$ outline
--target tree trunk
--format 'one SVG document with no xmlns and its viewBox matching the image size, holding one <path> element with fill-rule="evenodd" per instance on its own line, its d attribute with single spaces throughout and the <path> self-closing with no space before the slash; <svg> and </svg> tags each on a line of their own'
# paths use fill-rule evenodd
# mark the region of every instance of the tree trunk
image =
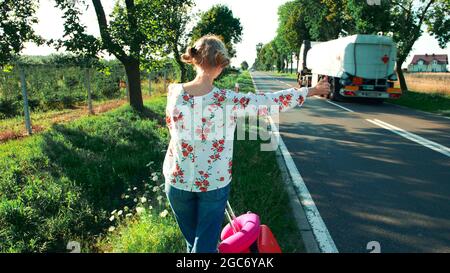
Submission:
<svg viewBox="0 0 450 273">
<path fill-rule="evenodd" d="M 125 68 L 129 86 L 129 101 L 131 106 L 136 110 L 140 111 L 144 109 L 143 104 L 141 85 L 140 79 L 140 75 L 139 60 L 133 59 L 124 64 Z"/>
<path fill-rule="evenodd" d="M 175 45 L 174 51 L 173 49 L 174 57 L 180 69 L 180 81 L 182 82 L 186 82 L 187 80 L 187 72 L 186 65 L 185 63 L 181 61 L 181 57 L 177 47 Z"/>
<path fill-rule="evenodd" d="M 290 65 L 291 63 L 290 72 L 292 75 L 293 71 L 293 55 L 291 52 L 290 57 Z"/>
<path fill-rule="evenodd" d="M 403 74 L 402 65 L 403 61 L 399 60 L 398 60 L 396 64 L 396 68 L 398 77 L 399 79 L 400 85 L 402 92 L 407 92 L 408 90 L 407 84 L 405 78 Z"/>
</svg>

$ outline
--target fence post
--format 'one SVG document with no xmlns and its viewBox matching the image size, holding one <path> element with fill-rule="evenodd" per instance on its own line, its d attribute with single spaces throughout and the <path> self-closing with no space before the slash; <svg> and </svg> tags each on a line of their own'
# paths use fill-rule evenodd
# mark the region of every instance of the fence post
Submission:
<svg viewBox="0 0 450 273">
<path fill-rule="evenodd" d="M 25 74 L 24 68 L 21 66 L 19 66 L 20 75 L 22 91 L 22 94 L 24 102 L 24 106 L 25 122 L 26 128 L 29 135 L 33 134 L 32 133 L 31 121 L 30 117 L 28 100 L 27 93 L 26 83 Z"/>
<path fill-rule="evenodd" d="M 166 92 L 167 80 L 167 71 L 165 68 L 164 73 L 164 88 L 163 92 Z"/>
<path fill-rule="evenodd" d="M 148 76 L 149 86 L 149 95 L 151 95 L 151 73 L 150 71 Z"/>
<path fill-rule="evenodd" d="M 94 112 L 92 102 L 91 85 L 90 81 L 91 81 L 90 74 L 90 70 L 89 66 L 86 70 L 86 84 L 88 95 L 88 106 L 89 114 L 94 114 Z"/>
</svg>

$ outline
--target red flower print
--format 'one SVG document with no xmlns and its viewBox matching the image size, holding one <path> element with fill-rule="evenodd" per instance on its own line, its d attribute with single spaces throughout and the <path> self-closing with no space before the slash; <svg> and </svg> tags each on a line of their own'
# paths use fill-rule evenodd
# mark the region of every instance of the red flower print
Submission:
<svg viewBox="0 0 450 273">
<path fill-rule="evenodd" d="M 231 174 L 232 174 L 232 159 L 229 159 L 228 166 L 228 173 Z"/>
<path fill-rule="evenodd" d="M 192 162 L 195 162 L 195 157 L 196 157 L 193 153 L 193 147 L 187 143 L 186 142 L 182 142 L 181 147 L 182 145 L 182 153 L 183 157 L 182 160 L 183 162 L 186 158 L 190 158 Z"/>
<path fill-rule="evenodd" d="M 215 141 L 213 142 L 211 150 L 213 151 L 213 154 L 209 157 L 214 161 L 220 159 L 220 153 L 222 153 L 224 149 L 224 139 L 220 139 L 222 140 Z"/>
<path fill-rule="evenodd" d="M 202 171 L 199 171 L 200 177 L 197 177 L 194 184 L 199 190 L 203 192 L 207 191 L 207 190 L 210 185 L 210 183 L 207 178 L 210 176 L 210 173 Z"/>
<path fill-rule="evenodd" d="M 280 112 L 283 108 L 284 107 L 288 107 L 292 99 L 292 95 L 288 94 L 286 95 L 280 95 L 279 98 L 280 103 L 281 101 L 280 108 Z"/>
<path fill-rule="evenodd" d="M 213 104 L 211 105 L 221 107 L 223 102 L 225 101 L 226 97 L 226 91 L 224 90 L 220 90 L 219 92 L 215 92 L 213 96 Z"/>
<path fill-rule="evenodd" d="M 175 168 L 176 169 L 172 172 L 172 176 L 171 183 L 173 184 L 180 183 L 184 183 L 184 172 L 181 168 L 177 162 Z"/>
<path fill-rule="evenodd" d="M 170 116 L 166 115 L 165 119 L 166 123 L 166 125 L 169 129 L 173 128 L 171 127 L 172 123 L 171 125 L 171 120 Z"/>
<path fill-rule="evenodd" d="M 211 132 L 211 129 L 208 127 L 213 125 L 211 121 L 206 119 L 207 118 L 202 118 L 202 123 L 201 127 L 197 127 L 195 130 L 195 133 L 199 136 L 202 141 L 206 141 L 209 133 Z"/>
<path fill-rule="evenodd" d="M 195 107 L 194 106 L 194 96 L 193 96 L 189 94 L 185 93 L 182 98 L 183 98 L 183 102 L 182 103 L 183 105 L 190 104 L 191 108 Z"/>
</svg>

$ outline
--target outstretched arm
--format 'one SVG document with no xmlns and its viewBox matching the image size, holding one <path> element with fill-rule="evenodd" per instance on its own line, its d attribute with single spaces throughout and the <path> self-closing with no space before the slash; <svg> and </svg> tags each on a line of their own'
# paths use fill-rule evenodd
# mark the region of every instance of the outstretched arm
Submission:
<svg viewBox="0 0 450 273">
<path fill-rule="evenodd" d="M 318 85 L 312 88 L 308 88 L 304 87 L 299 89 L 293 88 L 283 90 L 276 92 L 258 93 L 260 94 L 248 93 L 239 93 L 231 91 L 228 92 L 228 97 L 229 101 L 233 107 L 233 112 L 239 116 L 249 115 L 250 116 L 259 115 L 263 116 L 270 115 L 285 111 L 298 105 L 302 106 L 305 101 L 306 97 L 317 95 L 328 94 L 330 87 L 326 77 L 325 79 L 321 80 Z"/>
</svg>

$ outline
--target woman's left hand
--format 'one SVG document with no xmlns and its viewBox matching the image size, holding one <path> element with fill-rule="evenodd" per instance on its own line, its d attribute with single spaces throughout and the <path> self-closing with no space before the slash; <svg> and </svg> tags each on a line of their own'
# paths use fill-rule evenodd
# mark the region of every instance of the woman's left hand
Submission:
<svg viewBox="0 0 450 273">
<path fill-rule="evenodd" d="M 324 78 L 320 80 L 318 84 L 316 86 L 309 89 L 308 98 L 309 96 L 322 95 L 328 95 L 330 92 L 330 84 L 328 81 L 328 76 L 325 76 Z"/>
</svg>

